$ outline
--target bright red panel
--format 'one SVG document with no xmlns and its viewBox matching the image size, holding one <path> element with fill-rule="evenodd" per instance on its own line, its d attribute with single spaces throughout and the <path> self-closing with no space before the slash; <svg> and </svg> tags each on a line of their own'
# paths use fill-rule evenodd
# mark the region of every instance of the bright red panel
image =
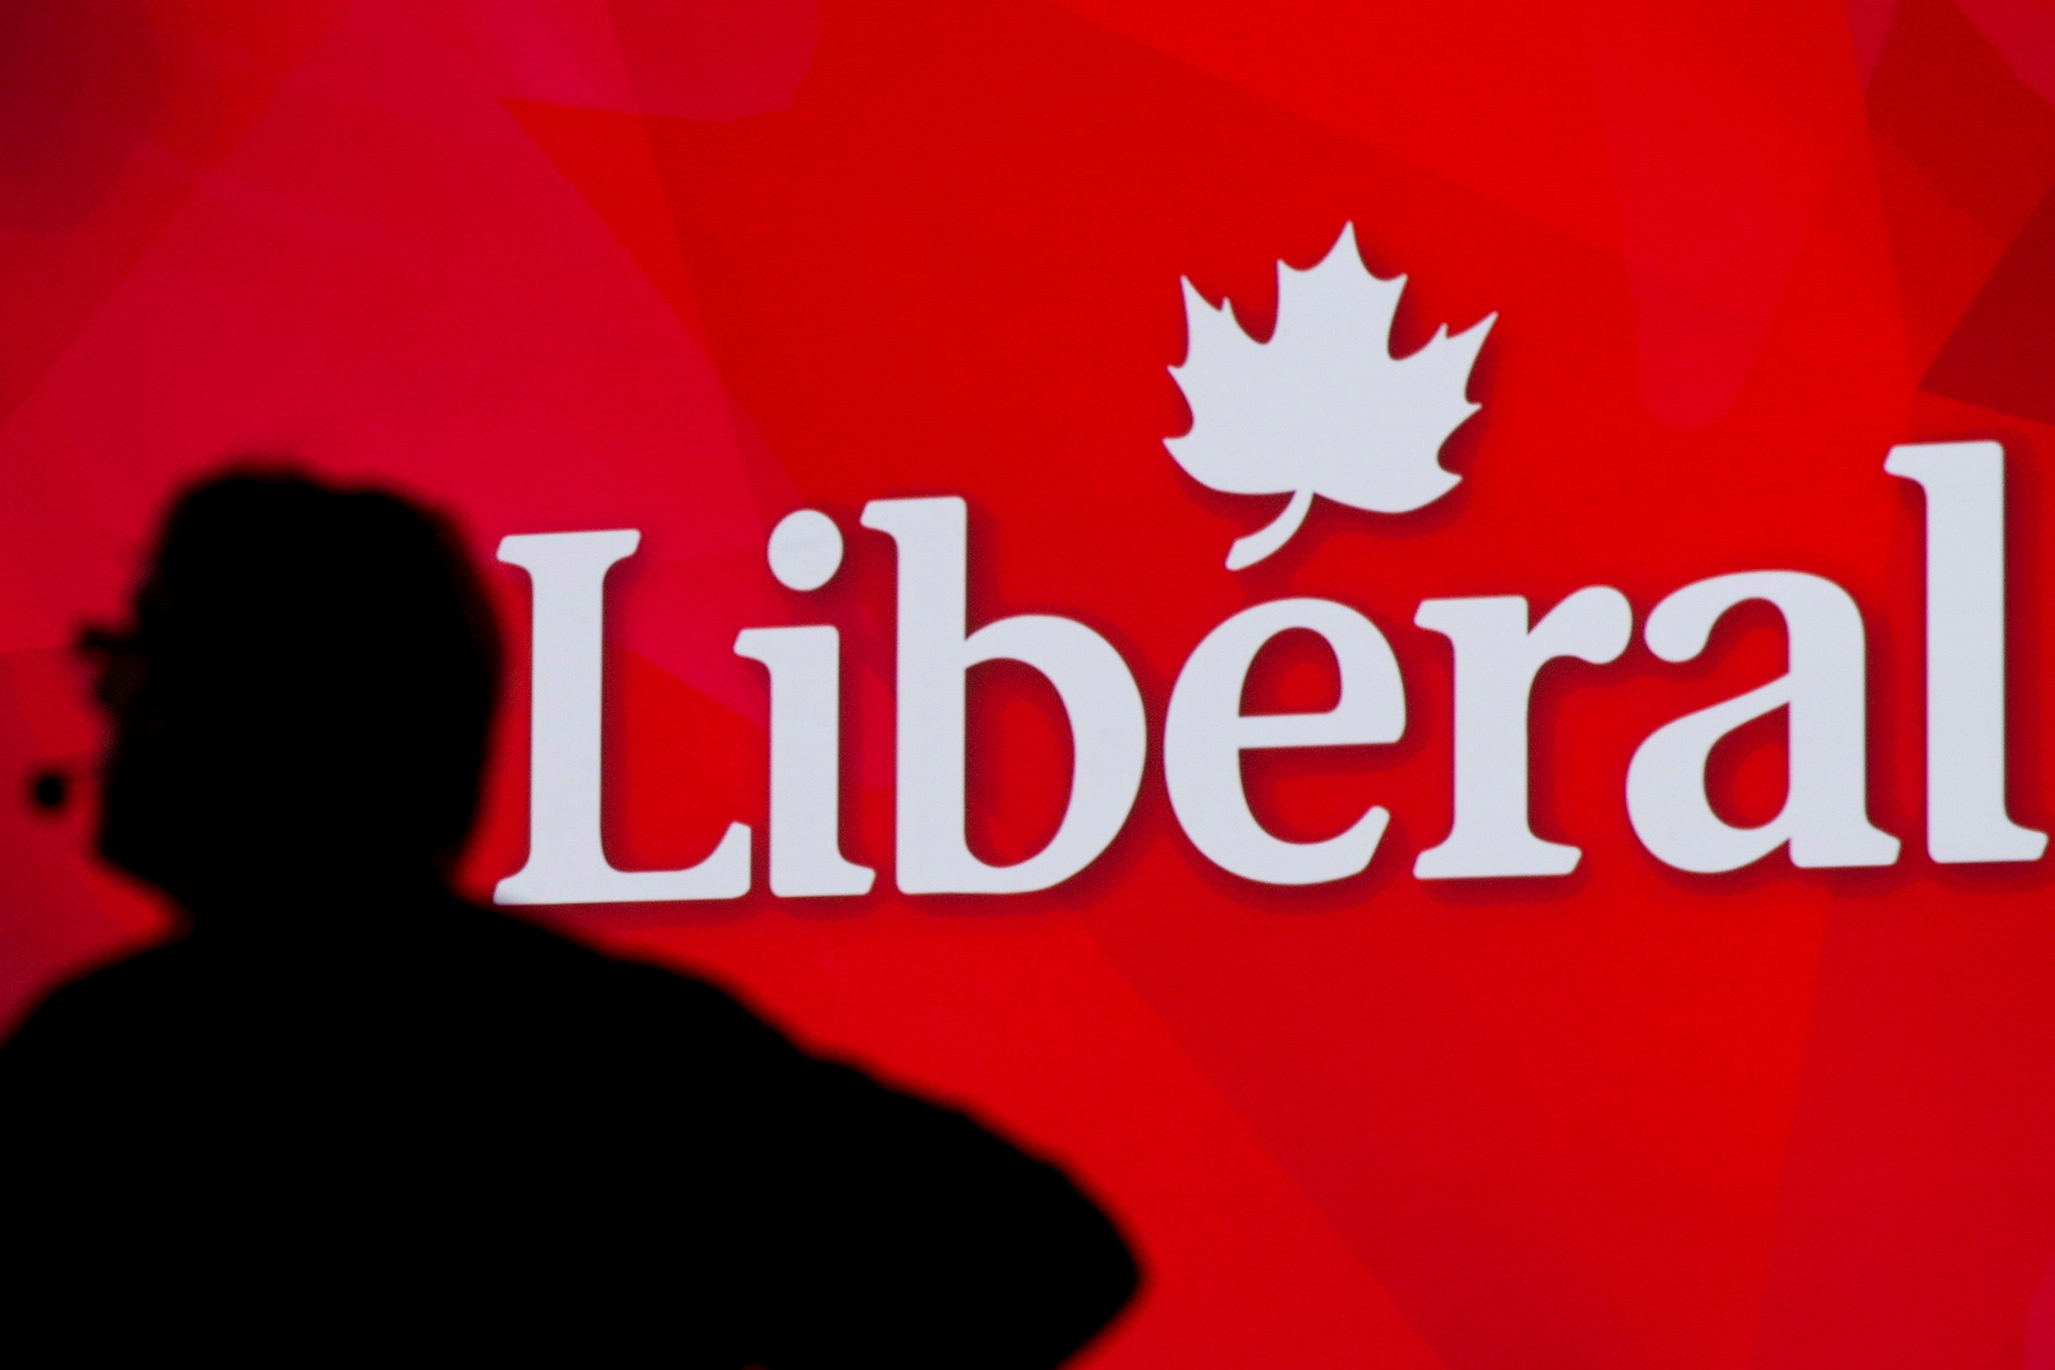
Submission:
<svg viewBox="0 0 2055 1370">
<path fill-rule="evenodd" d="M 1329 3 L 655 4 L 570 0 L 422 7 L 111 4 L 39 21 L 1 57 L 45 82 L 0 81 L 0 756 L 11 779 L 96 745 L 61 649 L 79 618 L 114 610 L 167 495 L 232 451 L 291 450 L 320 472 L 392 483 L 457 511 L 483 561 L 504 534 L 638 527 L 644 546 L 610 583 L 607 829 L 616 861 L 653 867 L 694 861 L 732 819 L 765 827 L 768 701 L 762 669 L 730 651 L 741 628 L 832 622 L 845 645 L 845 852 L 880 873 L 864 899 L 784 901 L 763 886 L 741 901 L 551 911 L 577 935 L 723 978 L 809 1041 L 968 1104 L 1070 1164 L 1131 1229 L 1152 1275 L 1143 1303 L 1089 1358 L 1095 1366 L 1984 1367 L 2054 1364 L 2045 1282 L 2055 1264 L 2055 933 L 2047 862 L 1942 866 L 1925 844 L 1923 499 L 1882 467 L 1894 443 L 1992 438 L 2007 452 L 2010 814 L 2035 828 L 2055 822 L 2046 702 L 2055 672 L 2044 463 L 2055 442 L 2055 66 L 2032 8 L 1963 0 L 1702 6 Z M 1868 814 L 1905 846 L 1889 867 L 1798 870 L 1782 852 L 1718 877 L 1672 870 L 1636 836 L 1623 797 L 1628 759 L 1656 726 L 1775 677 L 1787 653 L 1774 612 L 1738 610 L 1696 662 L 1666 663 L 1638 641 L 1612 664 L 1552 667 L 1532 705 L 1534 828 L 1584 851 L 1568 877 L 1422 882 L 1410 871 L 1451 823 L 1451 653 L 1413 618 L 1423 598 L 1521 594 L 1539 613 L 1584 585 L 1617 586 L 1636 619 L 1687 582 L 1763 568 L 1826 576 L 1859 605 L 1868 648 Z M 950 494 L 968 501 L 972 623 L 1033 611 L 1078 619 L 1120 650 L 1149 713 L 1150 754 L 1135 811 L 1103 857 L 1050 891 L 1002 898 L 901 895 L 893 884 L 894 547 L 858 522 L 867 500 Z M 1284 503 L 1206 489 L 1163 448 L 1195 419 L 1169 368 L 1187 356 L 1182 278 L 1263 339 L 1282 329 L 1276 271 L 1321 260 L 1349 223 L 1370 271 L 1409 276 L 1392 341 L 1401 353 L 1496 313 L 1467 392 L 1483 406 L 1442 451 L 1461 484 L 1417 513 L 1370 514 L 1323 499 L 1282 552 L 1241 572 L 1221 559 Z M 1234 612 L 1291 595 L 1352 605 L 1388 636 L 1407 686 L 1403 741 L 1251 762 L 1250 793 L 1280 836 L 1325 837 L 1382 803 L 1392 824 L 1362 875 L 1289 890 L 1224 873 L 1180 830 L 1161 773 L 1164 710 L 1193 645 Z M 82 819 L 48 820 L 0 809 L 0 1009 L 11 1017 L 78 965 L 155 934 L 160 916 L 85 863 Z M 1024 670 L 973 675 L 970 836 L 988 860 L 1027 857 L 1062 815 L 1073 754 L 1053 692 Z M 527 837 L 526 679 L 516 679 L 472 882 L 481 893 L 520 864 Z M 1774 719 L 1722 746 L 1710 792 L 1734 822 L 1764 821 L 1784 796 L 1786 734 Z M 816 595 L 780 589 L 762 560 L 766 534 L 798 507 L 828 512 L 848 540 L 842 572 Z M 1332 662 L 1302 641 L 1265 662 L 1252 699 L 1316 709 L 1334 690 Z M 503 566 L 495 582 L 525 670 L 527 584 Z"/>
</svg>

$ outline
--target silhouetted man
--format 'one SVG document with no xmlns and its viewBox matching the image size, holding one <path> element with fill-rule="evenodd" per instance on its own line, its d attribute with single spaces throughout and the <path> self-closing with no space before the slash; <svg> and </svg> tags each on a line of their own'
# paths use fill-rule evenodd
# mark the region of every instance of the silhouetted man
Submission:
<svg viewBox="0 0 2055 1370">
<path fill-rule="evenodd" d="M 712 986 L 589 951 L 453 897 L 446 876 L 472 822 L 499 666 L 491 615 L 455 543 L 435 521 L 399 499 L 284 475 L 235 474 L 195 488 L 175 506 L 126 633 L 99 636 L 102 700 L 114 719 L 99 839 L 105 859 L 165 891 L 190 921 L 185 936 L 59 990 L 0 1053 L 1 1240 L 11 1252 L 0 1327 L 18 1362 L 30 1345 L 132 1355 L 185 1348 L 214 1361 L 421 1354 L 584 1364 L 645 1360 L 708 1366 L 1048 1366 L 1087 1340 L 1132 1293 L 1135 1271 L 1120 1237 L 1066 1179 L 963 1118 L 803 1054 Z"/>
</svg>

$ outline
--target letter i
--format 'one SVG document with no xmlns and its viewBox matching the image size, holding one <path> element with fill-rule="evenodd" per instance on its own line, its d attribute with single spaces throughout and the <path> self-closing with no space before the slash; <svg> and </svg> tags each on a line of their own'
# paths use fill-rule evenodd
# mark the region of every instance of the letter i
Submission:
<svg viewBox="0 0 2055 1370">
<path fill-rule="evenodd" d="M 839 845 L 840 761 L 839 720 L 840 704 L 839 631 L 831 625 L 744 629 L 735 641 L 735 653 L 765 665 L 771 681 L 770 887 L 780 897 L 859 895 L 870 891 L 875 871 L 843 859 Z M 843 560 L 843 539 L 833 520 L 816 510 L 800 510 L 786 516 L 771 533 L 766 555 L 774 577 L 787 588 L 804 592 L 818 589 L 833 577 Z"/>
</svg>

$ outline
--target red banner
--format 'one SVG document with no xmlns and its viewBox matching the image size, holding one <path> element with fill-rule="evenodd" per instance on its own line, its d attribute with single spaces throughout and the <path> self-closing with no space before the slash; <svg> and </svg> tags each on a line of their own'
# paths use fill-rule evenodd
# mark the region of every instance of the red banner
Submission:
<svg viewBox="0 0 2055 1370">
<path fill-rule="evenodd" d="M 18 6 L 0 76 L 0 756 L 18 780 L 99 745 L 66 644 L 80 620 L 116 613 L 168 497 L 233 454 L 286 454 L 323 475 L 396 487 L 455 513 L 500 593 L 516 670 L 469 888 L 602 946 L 718 978 L 804 1040 L 967 1107 L 1071 1168 L 1135 1239 L 1149 1282 L 1091 1366 L 1399 1365 L 1430 1370 L 2055 1366 L 2055 917 L 2049 870 L 2055 329 L 2055 16 L 2003 0 L 1813 0 L 1695 6 L 1018 0 L 972 6 L 766 0 Z M 89 863 L 85 818 L 0 808 L 0 1006 L 13 1022 L 65 975 L 163 932 L 162 914 Z"/>
</svg>

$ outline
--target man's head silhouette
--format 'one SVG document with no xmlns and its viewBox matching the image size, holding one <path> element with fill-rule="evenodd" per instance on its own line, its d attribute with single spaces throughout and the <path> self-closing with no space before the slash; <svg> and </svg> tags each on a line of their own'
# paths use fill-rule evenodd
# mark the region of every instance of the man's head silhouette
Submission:
<svg viewBox="0 0 2055 1370">
<path fill-rule="evenodd" d="M 170 893 L 196 919 L 289 893 L 298 902 L 333 892 L 444 878 L 471 826 L 498 681 L 500 649 L 488 603 L 455 538 L 441 520 L 388 492 L 336 488 L 283 471 L 244 470 L 207 480 L 180 497 L 165 524 L 125 632 L 87 635 L 103 658 L 99 696 L 114 720 L 98 844 L 107 860 Z"/>
</svg>

